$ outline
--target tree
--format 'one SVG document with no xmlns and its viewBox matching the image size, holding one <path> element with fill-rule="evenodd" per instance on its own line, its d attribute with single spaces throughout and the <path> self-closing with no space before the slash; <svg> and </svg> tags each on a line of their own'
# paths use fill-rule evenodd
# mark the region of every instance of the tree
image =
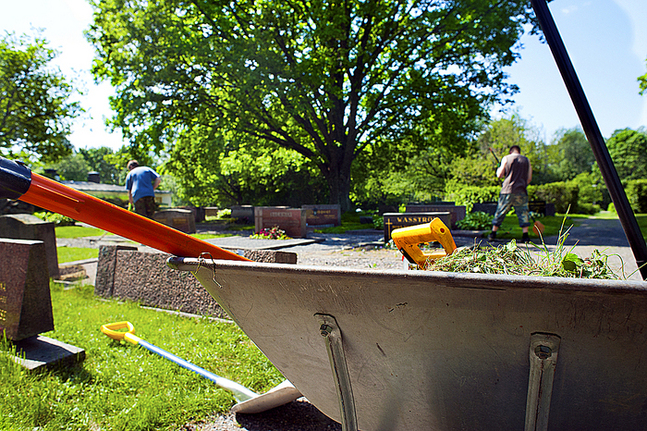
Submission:
<svg viewBox="0 0 647 431">
<path fill-rule="evenodd" d="M 51 162 L 71 153 L 72 147 L 66 137 L 70 131 L 70 121 L 80 113 L 80 103 L 69 100 L 75 91 L 59 70 L 54 68 L 49 63 L 56 57 L 56 52 L 48 47 L 44 39 L 37 37 L 32 41 L 27 36 L 17 37 L 11 33 L 0 38 L 0 154 L 11 157 L 16 150 L 40 157 L 43 162 Z"/>
<path fill-rule="evenodd" d="M 638 78 L 639 83 L 640 93 L 642 96 L 647 90 L 647 74 L 646 74 L 639 77 Z"/>
<path fill-rule="evenodd" d="M 145 1 L 95 0 L 95 20 L 88 34 L 98 51 L 93 71 L 98 79 L 110 79 L 118 94 L 111 102 L 117 114 L 113 121 L 131 140 L 133 147 L 168 151 L 182 132 L 203 125 L 245 134 L 253 143 L 277 145 L 296 152 L 316 166 L 328 184 L 330 201 L 347 210 L 350 205 L 351 167 L 358 156 L 377 139 L 397 141 L 422 122 L 431 122 L 437 131 L 447 119 L 486 117 L 488 103 L 505 100 L 517 88 L 506 83 L 503 68 L 516 60 L 513 48 L 530 20 L 531 10 L 528 0 L 397 0 L 385 2 L 376 0 L 327 0 L 278 2 L 265 0 L 218 1 L 194 0 L 186 2 L 175 0 Z"/>
<path fill-rule="evenodd" d="M 595 161 L 595 157 L 587 139 L 580 127 L 558 130 L 555 134 L 554 143 L 551 147 L 551 170 L 557 181 L 565 181 L 573 179 L 580 174 L 585 173 L 590 173 Z"/>
<path fill-rule="evenodd" d="M 647 134 L 627 128 L 619 130 L 616 130 L 606 142 L 607 147 L 612 160 L 618 173 L 619 178 L 623 181 L 647 178 Z"/>
</svg>

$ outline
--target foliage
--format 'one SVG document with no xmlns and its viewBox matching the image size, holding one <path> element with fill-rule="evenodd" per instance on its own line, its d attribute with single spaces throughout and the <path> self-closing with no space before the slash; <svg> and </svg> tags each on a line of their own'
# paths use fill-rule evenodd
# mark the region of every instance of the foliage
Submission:
<svg viewBox="0 0 647 431">
<path fill-rule="evenodd" d="M 493 218 L 491 214 L 479 211 L 469 213 L 461 220 L 457 221 L 456 225 L 459 229 L 466 230 L 480 230 L 487 229 L 491 227 Z"/>
<path fill-rule="evenodd" d="M 528 187 L 529 200 L 535 200 L 544 201 L 554 204 L 556 212 L 563 214 L 569 212 L 569 207 L 572 212 L 577 212 L 579 192 L 578 186 L 573 182 L 560 181 L 551 183 L 534 186 L 532 185 Z"/>
<path fill-rule="evenodd" d="M 285 233 L 285 231 L 281 229 L 277 226 L 270 228 L 263 228 L 258 232 L 250 236 L 250 238 L 257 239 L 283 240 L 290 239 Z"/>
<path fill-rule="evenodd" d="M 568 235 L 568 231 L 561 232 L 554 251 L 550 251 L 544 242 L 540 246 L 530 243 L 528 247 L 519 247 L 514 239 L 505 244 L 494 247 L 477 245 L 472 247 L 462 247 L 455 250 L 452 254 L 436 260 L 432 260 L 427 263 L 426 269 L 439 271 L 532 276 L 543 276 L 577 278 L 612 279 L 619 278 L 608 265 L 608 256 L 601 253 L 596 249 L 589 258 L 582 258 L 573 252 L 575 247 L 568 248 L 564 245 Z M 531 246 L 538 250 L 536 258 L 530 251 Z"/>
<path fill-rule="evenodd" d="M 210 415 L 227 412 L 234 402 L 232 395 L 209 381 L 147 350 L 128 343 L 112 341 L 99 331 L 100 325 L 129 319 L 135 325 L 138 337 L 216 374 L 240 383 L 258 393 L 265 392 L 282 381 L 283 377 L 235 324 L 215 322 L 205 318 L 188 318 L 141 308 L 138 304 L 94 297 L 92 285 L 68 290 L 54 284 L 51 288 L 55 331 L 43 334 L 69 344 L 83 347 L 87 353 L 85 361 L 79 367 L 65 367 L 38 375 L 29 373 L 4 354 L 0 354 L 0 397 L 4 401 L 0 422 L 1 429 L 78 430 L 98 429 L 131 431 L 178 429 L 190 422 L 201 421 Z M 2 353 L 13 348 L 0 340 Z"/>
<path fill-rule="evenodd" d="M 400 140 L 421 125 L 441 137 L 444 130 L 458 130 L 475 119 L 487 116 L 489 104 L 506 99 L 517 88 L 506 83 L 503 68 L 513 63 L 517 55 L 513 50 L 532 16 L 530 4 L 525 0 L 499 1 L 354 1 L 342 3 L 327 0 L 284 2 L 267 1 L 205 2 L 95 0 L 94 23 L 87 35 L 98 51 L 93 70 L 97 79 L 109 79 L 118 93 L 111 103 L 117 113 L 112 123 L 122 129 L 134 148 L 169 152 L 183 132 L 205 126 L 234 133 L 264 147 L 271 144 L 297 152 L 327 180 L 329 202 L 340 204 L 343 211 L 348 210 L 352 165 L 361 152 L 382 139 L 395 149 Z"/>
<path fill-rule="evenodd" d="M 66 138 L 70 131 L 70 120 L 79 115 L 81 109 L 79 103 L 70 101 L 75 92 L 71 83 L 50 63 L 58 53 L 47 46 L 47 41 L 40 37 L 30 38 L 26 36 L 17 37 L 13 34 L 6 34 L 0 41 L 0 155 L 13 158 L 21 150 L 46 162 L 54 161 L 70 153 L 72 146 Z"/>
<path fill-rule="evenodd" d="M 35 216 L 45 221 L 54 223 L 56 227 L 63 226 L 74 226 L 76 222 L 75 220 L 66 216 L 56 213 L 45 211 L 41 212 L 37 212 L 33 214 Z"/>
<path fill-rule="evenodd" d="M 631 180 L 627 182 L 626 191 L 627 196 L 630 204 L 635 212 L 640 213 L 647 213 L 647 179 L 641 179 L 637 180 Z"/>
<path fill-rule="evenodd" d="M 297 153 L 275 146 L 273 148 L 260 146 L 257 141 L 244 142 L 233 135 L 220 132 L 211 127 L 197 127 L 193 130 L 183 132 L 171 153 L 169 161 L 164 165 L 163 172 L 171 174 L 177 179 L 178 186 L 176 190 L 180 198 L 195 205 L 236 205 L 252 203 L 256 205 L 288 205 L 299 206 L 305 203 L 315 203 L 325 201 L 327 196 L 325 182 L 316 175 L 316 171 Z"/>
<path fill-rule="evenodd" d="M 573 179 L 577 176 L 584 173 L 590 173 L 595 161 L 595 157 L 587 139 L 580 127 L 569 129 L 561 129 L 556 132 L 554 139 L 554 144 L 547 148 L 550 173 L 551 177 L 557 180 L 565 181 Z"/>
<path fill-rule="evenodd" d="M 633 130 L 628 129 L 616 130 L 606 142 L 607 147 L 616 169 L 619 177 L 621 181 L 647 178 L 647 133 Z"/>
<path fill-rule="evenodd" d="M 446 200 L 453 201 L 458 205 L 466 205 L 466 212 L 471 212 L 474 203 L 497 202 L 501 187 L 499 186 L 482 187 L 466 186 L 452 181 L 447 187 L 446 192 Z"/>
</svg>

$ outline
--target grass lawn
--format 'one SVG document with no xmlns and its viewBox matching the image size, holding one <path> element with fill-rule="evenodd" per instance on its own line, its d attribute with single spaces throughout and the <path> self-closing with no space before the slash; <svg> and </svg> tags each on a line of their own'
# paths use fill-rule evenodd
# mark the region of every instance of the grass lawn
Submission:
<svg viewBox="0 0 647 431">
<path fill-rule="evenodd" d="M 135 303 L 101 299 L 94 296 L 92 285 L 67 290 L 52 284 L 52 301 L 56 330 L 43 335 L 86 349 L 86 359 L 82 365 L 37 375 L 28 374 L 3 353 L 12 348 L 9 343 L 0 341 L 0 397 L 3 401 L 0 430 L 38 429 L 43 430 L 174 430 L 193 420 L 200 420 L 214 413 L 227 411 L 235 402 L 231 394 L 211 382 L 144 349 L 128 343 L 113 341 L 100 332 L 100 325 L 126 320 L 134 323 L 138 337 L 216 374 L 237 382 L 259 393 L 265 392 L 281 382 L 283 377 L 236 325 L 211 321 L 205 318 L 187 318 L 141 308 Z"/>
<path fill-rule="evenodd" d="M 571 216 L 559 215 L 554 216 L 547 216 L 536 219 L 537 222 L 542 223 L 545 227 L 543 237 L 558 235 L 563 224 L 564 231 L 571 225 L 577 226 L 578 222 L 577 219 Z M 519 225 L 517 216 L 508 214 L 496 235 L 499 238 L 511 238 L 520 239 L 522 235 L 522 230 Z M 532 225 L 533 221 L 531 219 L 531 226 L 529 230 L 531 238 L 537 238 L 537 236 L 532 230 Z"/>
<path fill-rule="evenodd" d="M 97 258 L 99 250 L 98 248 L 90 248 L 68 247 L 57 247 L 57 252 L 58 260 L 59 264 L 64 263 L 94 258 Z"/>
</svg>

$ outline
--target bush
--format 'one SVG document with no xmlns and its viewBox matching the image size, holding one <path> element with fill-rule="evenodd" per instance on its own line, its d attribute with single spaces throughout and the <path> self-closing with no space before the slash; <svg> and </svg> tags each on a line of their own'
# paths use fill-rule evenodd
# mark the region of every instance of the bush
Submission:
<svg viewBox="0 0 647 431">
<path fill-rule="evenodd" d="M 647 179 L 640 179 L 638 180 L 631 180 L 627 181 L 626 190 L 627 197 L 632 208 L 636 213 L 647 213 Z"/>
<path fill-rule="evenodd" d="M 457 222 L 456 225 L 459 229 L 466 230 L 481 230 L 488 229 L 492 224 L 493 216 L 484 212 L 478 211 L 467 214 L 465 218 Z"/>
<path fill-rule="evenodd" d="M 540 200 L 555 204 L 556 213 L 565 213 L 570 210 L 571 213 L 578 213 L 578 204 L 579 188 L 575 182 L 570 181 L 568 182 L 557 182 L 534 186 L 532 185 L 528 187 L 529 201 Z"/>
<path fill-rule="evenodd" d="M 57 213 L 47 212 L 38 212 L 33 215 L 43 220 L 49 222 L 53 222 L 57 226 L 74 226 L 76 222 L 74 219 L 62 215 Z"/>
<path fill-rule="evenodd" d="M 466 206 L 466 211 L 471 212 L 474 203 L 497 202 L 501 187 L 499 186 L 478 187 L 472 186 L 466 186 L 458 184 L 447 184 L 445 200 L 454 201 L 458 205 L 462 205 Z"/>
</svg>

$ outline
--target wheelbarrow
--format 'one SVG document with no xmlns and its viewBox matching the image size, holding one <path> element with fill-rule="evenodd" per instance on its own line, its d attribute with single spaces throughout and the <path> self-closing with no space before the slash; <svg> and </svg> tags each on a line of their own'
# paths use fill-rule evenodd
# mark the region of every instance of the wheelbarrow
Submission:
<svg viewBox="0 0 647 431">
<path fill-rule="evenodd" d="M 643 429 L 647 394 L 647 368 L 642 365 L 647 352 L 647 285 L 643 282 L 524 277 L 418 271 L 363 271 L 339 268 L 305 267 L 251 262 L 206 243 L 166 227 L 32 174 L 30 187 L 13 192 L 18 198 L 109 230 L 115 226 L 132 226 L 138 232 L 114 232 L 175 255 L 169 258 L 168 265 L 179 271 L 190 271 L 288 380 L 323 413 L 342 423 L 343 430 L 397 430 L 428 429 L 448 430 Z M 27 169 L 0 159 L 0 172 L 9 166 L 27 177 Z M 111 214 L 108 220 L 94 212 L 101 206 L 100 215 Z"/>
</svg>

